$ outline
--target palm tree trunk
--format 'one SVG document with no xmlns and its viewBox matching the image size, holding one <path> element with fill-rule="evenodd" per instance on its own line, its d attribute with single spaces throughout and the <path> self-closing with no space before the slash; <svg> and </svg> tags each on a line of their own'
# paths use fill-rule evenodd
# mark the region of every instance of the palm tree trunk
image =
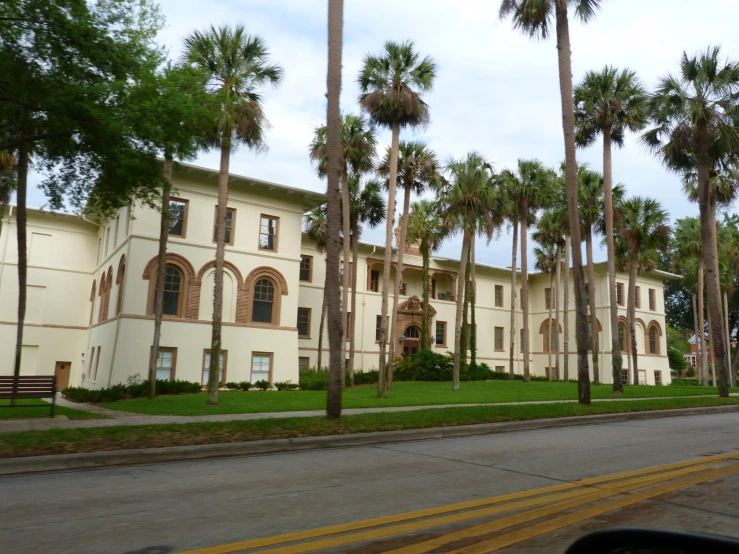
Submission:
<svg viewBox="0 0 739 554">
<path fill-rule="evenodd" d="M 344 362 L 345 350 L 342 316 L 339 291 L 339 270 L 341 217 L 340 200 L 340 182 L 342 163 L 342 154 L 340 138 L 340 105 L 343 35 L 343 0 L 329 0 L 328 19 L 327 117 L 327 243 L 326 284 L 327 312 L 329 332 L 329 371 L 327 391 L 327 418 L 340 418 L 342 403 L 342 392 L 344 380 Z"/>
<path fill-rule="evenodd" d="M 166 258 L 169 221 L 169 206 L 172 178 L 172 160 L 171 155 L 165 154 L 163 166 L 163 173 L 165 181 L 162 191 L 162 205 L 161 210 L 159 244 L 157 266 L 157 280 L 154 299 L 154 333 L 150 357 L 148 377 L 149 382 L 148 399 L 153 400 L 156 394 L 156 369 L 160 340 L 163 310 L 163 292 L 166 270 Z"/>
<path fill-rule="evenodd" d="M 528 284 L 528 275 L 527 260 L 528 256 L 527 247 L 527 229 L 528 207 L 525 202 L 521 213 L 521 221 L 520 225 L 521 237 L 521 300 L 522 306 L 523 330 L 524 382 L 529 382 L 530 378 L 530 369 L 529 362 L 530 358 L 529 351 L 529 307 Z"/>
<path fill-rule="evenodd" d="M 429 247 L 427 242 L 423 241 L 420 247 L 422 255 L 422 272 L 423 304 L 422 314 L 421 337 L 421 348 L 431 350 L 431 339 L 429 301 Z"/>
<path fill-rule="evenodd" d="M 698 175 L 699 205 L 701 220 L 701 234 L 703 241 L 703 252 L 705 263 L 705 277 L 709 316 L 709 321 L 718 322 L 722 321 L 720 279 L 717 243 L 715 198 L 710 191 L 709 180 L 709 173 L 710 165 L 704 162 L 707 158 L 706 154 L 699 152 Z M 728 369 L 726 365 L 726 346 L 723 333 L 719 332 L 715 334 L 711 343 L 714 367 L 718 366 L 717 374 L 718 380 L 719 396 L 727 398 L 729 394 L 728 375 Z"/>
<path fill-rule="evenodd" d="M 453 391 L 459 391 L 460 364 L 462 324 L 462 311 L 464 301 L 465 276 L 470 243 L 470 236 L 466 232 L 463 240 L 460 261 L 459 274 L 457 286 L 457 301 L 455 323 L 455 343 L 453 373 Z"/>
<path fill-rule="evenodd" d="M 593 262 L 592 237 L 592 226 L 586 226 L 585 232 L 588 275 L 588 292 L 590 307 L 591 329 L 593 376 L 593 381 L 596 386 L 600 385 L 599 372 L 598 338 L 597 319 L 595 292 L 595 278 Z"/>
<path fill-rule="evenodd" d="M 714 348 L 713 346 L 715 342 L 714 337 L 712 333 L 712 323 L 711 312 L 709 309 L 708 314 L 708 319 L 709 353 L 711 361 L 710 368 L 711 366 L 711 386 L 715 387 L 717 386 L 716 375 L 716 360 Z"/>
<path fill-rule="evenodd" d="M 623 393 L 623 384 L 621 378 L 621 372 L 623 363 L 618 334 L 618 306 L 613 300 L 617 296 L 616 287 L 615 254 L 614 241 L 612 182 L 612 159 L 611 128 L 607 126 L 603 131 L 603 166 L 604 188 L 604 209 L 606 233 L 607 257 L 609 297 L 609 310 L 612 346 L 611 350 L 613 393 Z"/>
<path fill-rule="evenodd" d="M 464 297 L 462 321 L 461 346 L 462 363 L 465 367 L 467 364 L 467 355 L 469 347 L 469 311 L 470 289 L 470 266 L 469 251 L 464 282 Z"/>
<path fill-rule="evenodd" d="M 707 387 L 708 381 L 707 352 L 705 342 L 705 320 L 704 316 L 705 312 L 704 301 L 704 260 L 701 252 L 698 262 L 698 281 L 697 286 L 698 290 L 699 336 L 701 359 L 701 384 Z"/>
<path fill-rule="evenodd" d="M 627 308 L 630 337 L 631 354 L 633 361 L 633 385 L 639 385 L 637 350 L 635 315 L 635 292 L 638 268 L 639 253 L 638 246 L 632 245 L 630 256 L 630 268 L 628 288 Z"/>
<path fill-rule="evenodd" d="M 510 312 L 510 340 L 509 369 L 510 379 L 514 380 L 514 361 L 516 337 L 516 261 L 518 244 L 518 219 L 514 218 L 512 222 L 513 226 L 512 251 L 511 278 Z"/>
<path fill-rule="evenodd" d="M 556 278 L 555 301 L 556 317 L 555 315 L 556 325 L 555 329 L 557 340 L 556 339 L 555 364 L 555 372 L 554 379 L 558 381 L 560 380 L 560 340 L 559 336 L 560 314 L 560 300 L 561 274 L 561 247 L 558 242 L 556 249 Z"/>
<path fill-rule="evenodd" d="M 696 375 L 701 382 L 702 380 L 703 371 L 702 368 L 702 362 L 701 349 L 699 335 L 699 327 L 698 318 L 699 320 L 697 305 L 696 293 L 692 293 L 692 303 L 694 319 L 694 333 L 696 350 L 695 354 L 696 360 Z"/>
<path fill-rule="evenodd" d="M 548 356 L 548 363 L 547 376 L 549 381 L 552 381 L 553 377 L 552 364 L 553 337 L 556 331 L 552 328 L 552 305 L 554 300 L 553 298 L 554 272 L 552 267 L 549 271 L 550 275 L 550 293 L 548 311 L 548 342 L 547 346 Z"/>
<path fill-rule="evenodd" d="M 578 358 L 578 401 L 585 404 L 590 404 L 590 380 L 588 366 L 588 338 L 586 298 L 581 249 L 581 241 L 579 225 L 577 169 L 574 128 L 575 123 L 574 112 L 571 59 L 571 52 L 567 9 L 569 4 L 565 2 L 555 2 L 558 61 L 558 67 L 560 86 L 566 169 L 565 179 L 566 183 L 569 224 L 572 241 L 572 261 L 574 278 L 576 339 Z"/>
<path fill-rule="evenodd" d="M 326 318 L 327 306 L 327 281 L 324 284 L 322 308 L 319 326 L 318 348 L 317 361 L 317 371 L 321 371 L 323 369 L 322 362 L 322 357 L 324 330 L 324 323 Z"/>
<path fill-rule="evenodd" d="M 357 279 L 358 267 L 359 224 L 357 220 L 352 222 L 352 261 L 351 306 L 352 319 L 350 328 L 348 330 L 350 339 L 349 362 L 349 385 L 354 388 L 354 370 L 355 348 L 356 326 L 357 317 L 356 304 Z"/>
<path fill-rule="evenodd" d="M 19 377 L 21 368 L 23 336 L 26 310 L 27 292 L 27 209 L 27 182 L 30 153 L 30 143 L 23 141 L 19 146 L 19 151 L 17 167 L 17 188 L 16 197 L 17 205 L 16 220 L 18 263 L 18 295 L 16 343 L 13 376 Z M 17 380 L 13 386 L 13 395 L 17 395 Z M 10 406 L 16 406 L 16 401 L 14 397 L 10 402 Z"/>
<path fill-rule="evenodd" d="M 403 275 L 403 262 L 406 245 L 408 220 L 409 216 L 411 189 L 409 183 L 405 188 L 403 210 L 401 220 L 401 233 L 399 243 L 397 246 L 398 251 L 394 289 L 393 306 L 391 325 L 391 337 L 397 336 L 399 293 Z M 387 385 L 388 390 L 392 389 L 393 367 L 395 355 L 396 340 L 391 340 L 389 350 Z"/>
<path fill-rule="evenodd" d="M 392 128 L 388 190 L 388 198 L 386 224 L 386 240 L 384 256 L 381 315 L 379 334 L 380 338 L 379 342 L 378 385 L 378 397 L 384 397 L 386 388 L 385 374 L 386 368 L 385 360 L 387 340 L 388 304 L 390 273 L 390 268 L 392 256 L 392 241 L 395 207 L 395 201 L 397 177 L 398 148 L 399 136 L 399 122 L 394 122 Z M 391 340 L 396 341 L 394 335 Z"/>
<path fill-rule="evenodd" d="M 222 329 L 223 294 L 223 279 L 225 251 L 225 223 L 227 211 L 229 179 L 230 145 L 228 139 L 224 137 L 221 149 L 221 153 L 216 224 L 216 234 L 217 240 L 216 251 L 214 285 L 214 305 L 212 323 L 212 332 L 207 401 L 207 405 L 217 405 L 218 401 L 219 375 L 219 364 L 222 345 L 221 333 Z"/>
<path fill-rule="evenodd" d="M 350 273 L 354 273 L 355 266 L 350 266 L 351 227 L 350 212 L 350 203 L 351 203 L 346 162 L 342 160 L 342 182 L 341 186 L 342 204 L 342 215 L 343 255 L 342 257 L 344 266 L 342 288 L 342 332 L 343 340 L 341 341 L 342 347 L 342 367 L 344 367 L 346 354 L 346 343 L 350 334 L 348 317 L 349 309 L 349 295 Z M 345 376 L 346 370 L 342 368 L 342 376 L 341 384 L 343 389 L 345 385 Z M 353 316 L 357 316 L 352 312 Z"/>
<path fill-rule="evenodd" d="M 724 291 L 724 312 L 725 329 L 727 349 L 727 367 L 730 368 L 732 367 L 731 355 L 731 343 L 729 321 L 729 313 L 728 296 L 727 291 Z M 734 388 L 735 384 L 735 376 L 733 371 L 729 371 L 729 386 Z"/>
<path fill-rule="evenodd" d="M 571 242 L 569 234 L 564 238 L 566 239 L 564 257 L 564 289 L 563 330 L 563 349 L 564 353 L 563 368 L 563 381 L 569 381 L 569 294 L 569 273 Z"/>
<path fill-rule="evenodd" d="M 476 366 L 476 311 L 476 270 L 475 266 L 476 264 L 475 257 L 476 235 L 474 232 L 471 237 L 470 254 L 470 274 L 469 295 L 470 303 L 471 319 L 469 336 L 470 338 L 470 362 L 471 366 Z"/>
</svg>

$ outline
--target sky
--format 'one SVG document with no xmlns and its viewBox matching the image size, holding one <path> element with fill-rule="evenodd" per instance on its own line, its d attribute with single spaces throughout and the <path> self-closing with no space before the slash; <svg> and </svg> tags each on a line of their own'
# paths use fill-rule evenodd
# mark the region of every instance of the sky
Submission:
<svg viewBox="0 0 739 554">
<path fill-rule="evenodd" d="M 531 40 L 513 29 L 509 20 L 499 20 L 497 0 L 345 0 L 343 71 L 341 106 L 345 113 L 359 113 L 356 78 L 365 53 L 379 53 L 385 41 L 413 40 L 419 53 L 433 57 L 438 67 L 434 89 L 424 98 L 430 107 L 431 122 L 425 129 L 401 131 L 401 139 L 425 141 L 442 162 L 477 150 L 499 169 L 514 168 L 518 159 L 536 158 L 555 168 L 564 158 L 556 46 L 555 40 Z M 158 38 L 173 60 L 181 56 L 183 39 L 189 32 L 209 26 L 240 23 L 266 41 L 273 61 L 283 66 L 286 76 L 280 88 L 263 90 L 265 113 L 271 125 L 265 136 L 269 151 L 257 154 L 241 147 L 231 158 L 231 172 L 324 193 L 326 185 L 317 176 L 307 154 L 315 128 L 326 121 L 327 1 L 315 0 L 159 0 L 167 25 Z M 648 90 L 652 90 L 662 76 L 675 71 L 683 51 L 693 54 L 711 45 L 719 45 L 726 56 L 739 60 L 739 0 L 604 0 L 596 18 L 587 24 L 571 21 L 573 83 L 578 84 L 588 70 L 600 70 L 606 65 L 633 69 Z M 682 196 L 680 177 L 671 173 L 631 135 L 622 149 L 613 152 L 613 180 L 625 184 L 628 194 L 658 198 L 673 219 L 697 215 L 697 208 Z M 492 242 L 478 241 L 477 262 L 501 266 L 511 266 L 511 239 L 505 228 Z M 599 139 L 592 147 L 577 151 L 578 162 L 602 170 L 602 144 Z M 461 237 L 451 237 L 440 249 L 439 255 L 458 259 L 461 248 Z M 192 163 L 217 169 L 218 153 L 201 153 Z M 363 240 L 379 244 L 384 242 L 384 228 L 365 231 Z M 29 191 L 29 205 L 43 206 L 46 201 L 41 190 Z M 384 153 L 390 141 L 390 131 L 379 130 L 378 152 Z M 596 261 L 606 258 L 603 249 L 596 252 Z M 38 183 L 42 177 L 33 174 L 31 183 Z"/>
</svg>

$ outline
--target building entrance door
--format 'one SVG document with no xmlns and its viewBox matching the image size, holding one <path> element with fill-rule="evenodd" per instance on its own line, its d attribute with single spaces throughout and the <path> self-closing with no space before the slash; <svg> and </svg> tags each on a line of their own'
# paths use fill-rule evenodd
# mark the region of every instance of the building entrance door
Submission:
<svg viewBox="0 0 739 554">
<path fill-rule="evenodd" d="M 61 391 L 68 387 L 69 383 L 71 363 L 69 362 L 56 362 L 55 371 L 57 390 Z"/>
<path fill-rule="evenodd" d="M 404 333 L 403 350 L 404 353 L 410 355 L 415 353 L 418 351 L 420 344 L 420 330 L 417 326 L 413 325 L 408 327 Z"/>
</svg>

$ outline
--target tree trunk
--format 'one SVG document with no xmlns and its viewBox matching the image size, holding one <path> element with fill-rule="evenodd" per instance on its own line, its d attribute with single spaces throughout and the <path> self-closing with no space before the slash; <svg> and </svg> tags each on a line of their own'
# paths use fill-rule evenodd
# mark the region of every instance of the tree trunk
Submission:
<svg viewBox="0 0 739 554">
<path fill-rule="evenodd" d="M 707 352 L 705 342 L 705 325 L 704 288 L 704 262 L 702 253 L 699 253 L 698 268 L 698 284 L 697 282 L 698 296 L 699 340 L 700 347 L 699 349 L 701 357 L 701 383 L 704 387 L 708 385 L 708 377 Z"/>
<path fill-rule="evenodd" d="M 399 131 L 399 123 L 393 122 L 389 166 L 388 195 L 386 226 L 386 240 L 384 256 L 381 315 L 379 334 L 378 397 L 384 397 L 386 388 L 385 374 L 386 370 L 385 360 L 387 340 L 388 304 L 390 273 L 390 269 L 392 258 L 392 242 L 395 208 L 395 202 L 397 174 Z M 395 341 L 396 337 L 392 336 L 390 341 Z"/>
<path fill-rule="evenodd" d="M 569 268 L 570 262 L 571 240 L 569 234 L 564 238 L 566 239 L 564 257 L 564 289 L 563 330 L 563 349 L 564 353 L 563 366 L 563 379 L 565 382 L 569 381 L 569 293 Z"/>
<path fill-rule="evenodd" d="M 516 261 L 518 244 L 518 227 L 519 223 L 517 218 L 514 218 L 512 222 L 513 227 L 512 248 L 511 281 L 510 310 L 510 340 L 509 369 L 510 379 L 513 380 L 515 375 L 514 368 L 514 361 L 516 337 Z"/>
<path fill-rule="evenodd" d="M 593 373 L 593 381 L 596 386 L 600 385 L 599 370 L 598 336 L 597 321 L 597 315 L 595 293 L 595 278 L 593 262 L 592 237 L 592 226 L 587 226 L 585 230 L 586 249 L 588 276 L 588 292 L 590 308 L 591 326 L 591 338 Z"/>
<path fill-rule="evenodd" d="M 149 384 L 148 399 L 153 400 L 156 394 L 156 367 L 158 358 L 163 310 L 163 292 L 166 270 L 166 258 L 169 222 L 169 206 L 172 178 L 172 161 L 171 156 L 165 154 L 163 173 L 165 181 L 162 191 L 162 205 L 161 210 L 159 244 L 157 266 L 157 279 L 154 300 L 154 332 L 148 374 Z"/>
<path fill-rule="evenodd" d="M 695 365 L 696 375 L 701 383 L 702 385 L 702 377 L 703 373 L 702 366 L 702 360 L 699 335 L 699 327 L 698 318 L 699 320 L 697 305 L 696 293 L 692 293 L 692 303 L 694 318 L 694 333 L 696 352 L 695 350 L 696 366 Z"/>
<path fill-rule="evenodd" d="M 348 317 L 349 309 L 349 295 L 350 273 L 355 273 L 356 266 L 350 266 L 351 227 L 350 212 L 351 203 L 346 162 L 342 158 L 342 182 L 341 186 L 342 204 L 342 217 L 343 253 L 342 257 L 344 266 L 342 288 L 342 330 L 343 340 L 341 341 L 342 347 L 342 378 L 341 380 L 342 390 L 345 386 L 345 375 L 346 371 L 344 368 L 346 353 L 346 343 L 350 333 Z M 353 317 L 357 316 L 352 312 Z"/>
<path fill-rule="evenodd" d="M 548 363 L 547 376 L 549 381 L 553 381 L 552 360 L 552 352 L 554 344 L 553 338 L 556 331 L 552 325 L 552 305 L 554 301 L 553 295 L 554 291 L 553 289 L 554 281 L 554 268 L 550 268 L 549 272 L 550 274 L 550 294 L 548 310 L 548 342 L 547 346 L 548 354 Z"/>
<path fill-rule="evenodd" d="M 729 320 L 729 308 L 727 291 L 724 291 L 724 313 L 725 329 L 727 349 L 727 359 L 726 364 L 728 368 L 732 368 L 731 353 L 731 344 Z M 729 374 L 729 386 L 733 387 L 736 385 L 734 372 L 730 369 Z"/>
<path fill-rule="evenodd" d="M 453 391 L 459 391 L 460 363 L 461 346 L 462 315 L 464 300 L 465 276 L 470 243 L 470 236 L 466 232 L 463 238 L 462 251 L 460 259 L 459 275 L 457 286 L 457 301 L 455 321 L 455 343 L 454 354 L 453 377 Z"/>
<path fill-rule="evenodd" d="M 18 263 L 18 292 L 17 323 L 16 343 L 13 376 L 19 377 L 21 368 L 23 337 L 27 297 L 27 184 L 28 170 L 30 154 L 30 143 L 23 141 L 18 148 L 17 179 L 17 188 L 16 197 L 17 205 L 16 220 Z M 13 386 L 13 395 L 17 394 L 17 380 Z M 11 407 L 17 405 L 14 397 L 10 402 Z"/>
<path fill-rule="evenodd" d="M 420 247 L 422 258 L 422 275 L 423 303 L 422 314 L 421 337 L 420 341 L 422 349 L 431 350 L 431 338 L 429 302 L 429 247 L 427 242 L 423 241 Z"/>
<path fill-rule="evenodd" d="M 527 229 L 528 207 L 525 201 L 521 211 L 521 221 L 520 225 L 521 241 L 521 300 L 522 306 L 523 330 L 524 382 L 529 382 L 530 378 L 530 369 L 529 362 L 530 358 L 529 351 L 529 307 L 528 284 L 528 270 L 527 265 L 528 261 L 527 242 Z"/>
<path fill-rule="evenodd" d="M 621 374 L 623 362 L 619 343 L 618 328 L 618 307 L 614 300 L 617 296 L 616 287 L 615 255 L 614 240 L 612 181 L 612 160 L 611 127 L 606 127 L 603 131 L 603 166 L 604 188 L 604 209 L 606 233 L 607 256 L 609 299 L 609 309 L 612 347 L 611 345 L 613 393 L 623 393 L 623 384 L 621 378 Z"/>
<path fill-rule="evenodd" d="M 403 210 L 401 218 L 401 233 L 399 243 L 397 247 L 398 252 L 397 257 L 395 281 L 394 288 L 393 307 L 391 323 L 391 337 L 397 336 L 399 294 L 403 276 L 403 262 L 406 245 L 408 220 L 409 216 L 411 189 L 410 184 L 406 184 L 404 192 L 404 199 Z M 395 356 L 396 340 L 391 340 L 389 348 L 387 386 L 388 390 L 392 389 L 393 367 Z"/>
<path fill-rule="evenodd" d="M 705 163 L 707 156 L 699 151 L 698 176 L 699 204 L 701 219 L 701 234 L 703 242 L 703 252 L 705 263 L 705 273 L 706 289 L 710 321 L 721 322 L 722 318 L 720 279 L 717 243 L 715 198 L 710 191 L 709 178 L 709 165 Z M 713 364 L 717 369 L 719 396 L 727 398 L 729 394 L 728 375 L 728 369 L 726 365 L 726 346 L 723 333 L 719 332 L 715 334 L 711 343 L 711 347 L 713 355 Z"/>
<path fill-rule="evenodd" d="M 471 318 L 469 335 L 470 339 L 470 364 L 475 367 L 476 363 L 476 309 L 476 262 L 475 258 L 476 234 L 473 233 L 471 237 L 470 252 L 470 277 L 469 290 Z"/>
<path fill-rule="evenodd" d="M 340 181 L 342 165 L 342 154 L 340 138 L 340 104 L 343 36 L 343 0 L 329 0 L 328 21 L 327 117 L 327 247 L 326 288 L 329 335 L 329 366 L 327 404 L 327 418 L 337 418 L 341 416 L 345 349 L 341 308 L 339 271 L 341 215 L 340 200 Z"/>
<path fill-rule="evenodd" d="M 556 343 L 555 362 L 555 372 L 554 379 L 558 381 L 560 380 L 560 339 L 559 335 L 560 319 L 560 305 L 561 269 L 561 248 L 560 244 L 557 244 L 556 251 L 556 278 L 555 301 L 555 305 L 556 313 L 555 317 L 556 323 L 556 335 L 557 339 Z"/>
<path fill-rule="evenodd" d="M 317 371 L 321 371 L 323 369 L 322 364 L 322 351 L 324 332 L 324 323 L 326 318 L 327 306 L 327 284 L 326 280 L 324 284 L 323 295 L 322 308 L 320 321 L 319 326 L 318 348 L 317 361 Z"/>
<path fill-rule="evenodd" d="M 357 281 L 358 267 L 359 226 L 358 220 L 352 221 L 352 260 L 351 307 L 352 319 L 350 329 L 348 330 L 350 339 L 349 362 L 349 385 L 354 388 L 354 370 L 355 348 L 356 326 L 357 317 L 356 304 Z"/>
<path fill-rule="evenodd" d="M 227 211 L 229 178 L 230 146 L 228 139 L 224 138 L 221 148 L 221 153 L 216 224 L 216 234 L 217 238 L 214 283 L 214 304 L 212 324 L 212 335 L 210 357 L 207 405 L 217 405 L 218 401 L 219 375 L 219 364 L 222 347 L 222 339 L 221 335 L 222 327 L 223 295 L 223 279 L 225 251 L 225 224 Z"/>
<path fill-rule="evenodd" d="M 711 312 L 709 309 L 708 314 L 708 334 L 709 338 L 708 343 L 709 356 L 711 360 L 711 386 L 715 387 L 717 386 L 716 377 L 716 359 L 714 350 L 713 346 L 715 341 L 712 332 L 712 323 Z"/>
<path fill-rule="evenodd" d="M 574 130 L 575 121 L 574 112 L 569 28 L 567 11 L 568 2 L 555 2 L 558 59 L 564 143 L 565 149 L 567 199 L 570 234 L 572 239 L 572 255 L 575 297 L 575 312 L 576 338 L 578 358 L 578 401 L 583 404 L 590 404 L 590 382 L 588 366 L 588 338 L 586 298 L 581 249 L 581 241 L 579 223 L 577 169 Z"/>
<path fill-rule="evenodd" d="M 637 276 L 638 270 L 639 254 L 638 246 L 632 244 L 630 255 L 630 268 L 628 288 L 627 308 L 630 337 L 631 354 L 633 361 L 632 365 L 633 375 L 633 384 L 638 386 L 639 382 L 637 348 L 636 338 L 635 307 L 635 293 Z"/>
</svg>

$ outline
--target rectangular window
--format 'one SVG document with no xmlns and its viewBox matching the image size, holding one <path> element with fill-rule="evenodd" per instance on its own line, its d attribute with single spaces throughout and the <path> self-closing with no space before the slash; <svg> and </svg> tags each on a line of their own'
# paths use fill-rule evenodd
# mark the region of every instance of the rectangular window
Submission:
<svg viewBox="0 0 739 554">
<path fill-rule="evenodd" d="M 524 329 L 520 329 L 520 352 L 524 352 Z"/>
<path fill-rule="evenodd" d="M 300 273 L 299 280 L 305 282 L 312 282 L 312 264 L 313 256 L 302 256 L 300 264 Z"/>
<path fill-rule="evenodd" d="M 219 382 L 221 385 L 225 385 L 226 379 L 227 355 L 229 353 L 225 350 L 221 350 L 219 357 Z M 201 385 L 207 385 L 209 381 L 209 372 L 211 360 L 211 351 L 209 349 L 204 350 L 203 365 L 202 378 Z"/>
<path fill-rule="evenodd" d="M 623 290 L 624 288 L 622 283 L 617 283 L 616 287 L 617 297 L 617 303 L 620 307 L 624 305 L 624 292 Z"/>
<path fill-rule="evenodd" d="M 375 292 L 379 292 L 379 284 L 380 274 L 379 270 L 371 270 L 370 275 L 370 291 Z"/>
<path fill-rule="evenodd" d="M 186 237 L 186 233 L 188 206 L 189 202 L 187 200 L 176 198 L 171 198 L 169 204 L 169 236 L 174 236 L 184 238 Z"/>
<path fill-rule="evenodd" d="M 519 309 L 523 310 L 523 295 L 522 288 L 520 288 L 519 291 Z"/>
<path fill-rule="evenodd" d="M 275 217 L 264 215 L 262 215 L 260 219 L 259 250 L 275 251 L 276 253 L 278 242 L 278 229 L 279 219 Z"/>
<path fill-rule="evenodd" d="M 377 317 L 376 315 L 376 341 L 380 341 L 380 333 L 381 319 L 382 315 L 378 315 Z M 389 317 L 391 316 L 387 316 L 388 324 L 386 327 L 386 337 L 389 331 Z"/>
<path fill-rule="evenodd" d="M 349 261 L 349 272 L 348 277 L 349 283 L 349 287 L 351 290 L 352 283 L 352 279 L 353 263 Z M 344 264 L 343 259 L 340 263 L 340 283 L 343 287 L 344 271 Z"/>
<path fill-rule="evenodd" d="M 232 208 L 227 208 L 225 223 L 225 244 L 230 245 L 234 245 L 234 236 L 235 234 L 234 229 L 236 214 L 236 209 Z M 217 243 L 217 216 L 218 208 L 216 205 L 215 209 L 213 242 Z"/>
<path fill-rule="evenodd" d="M 626 369 L 627 370 L 622 370 L 622 383 L 627 384 L 628 384 L 628 370 Z"/>
<path fill-rule="evenodd" d="M 113 244 L 114 250 L 117 245 L 119 228 L 120 215 L 116 216 L 114 231 L 114 239 Z"/>
<path fill-rule="evenodd" d="M 499 285 L 495 285 L 495 306 L 498 307 L 502 307 L 503 305 L 503 286 Z"/>
<path fill-rule="evenodd" d="M 97 375 L 100 361 L 101 350 L 101 346 L 97 346 L 97 357 L 96 359 L 93 380 L 96 380 Z"/>
<path fill-rule="evenodd" d="M 652 311 L 656 311 L 656 305 L 655 290 L 650 288 L 648 292 L 649 296 L 649 309 Z"/>
<path fill-rule="evenodd" d="M 351 333 L 353 322 L 352 314 L 351 312 L 347 312 L 346 329 L 346 333 L 345 340 L 350 343 L 351 337 Z"/>
<path fill-rule="evenodd" d="M 252 369 L 250 382 L 255 383 L 262 380 L 272 382 L 272 353 L 268 353 L 254 352 L 252 355 Z"/>
<path fill-rule="evenodd" d="M 432 279 L 431 282 L 431 297 L 432 299 L 436 299 L 436 279 Z"/>
<path fill-rule="evenodd" d="M 310 358 L 308 357 L 299 357 L 299 373 L 303 373 L 308 371 L 309 370 L 310 362 Z"/>
<path fill-rule="evenodd" d="M 102 239 L 100 238 L 98 238 L 97 251 L 97 261 L 98 263 L 101 261 L 102 247 Z"/>
<path fill-rule="evenodd" d="M 297 326 L 298 330 L 299 338 L 310 338 L 311 308 L 300 308 L 299 306 L 297 317 Z"/>
<path fill-rule="evenodd" d="M 635 308 L 639 309 L 640 307 L 640 287 L 636 285 L 635 290 L 635 300 L 634 298 L 635 304 Z"/>
<path fill-rule="evenodd" d="M 654 377 L 655 385 L 659 386 L 662 385 L 661 372 L 662 371 L 654 371 Z"/>
<path fill-rule="evenodd" d="M 125 235 L 128 236 L 130 232 L 130 224 L 132 212 L 132 204 L 128 204 L 127 209 L 126 216 L 125 231 Z"/>
<path fill-rule="evenodd" d="M 443 321 L 437 321 L 435 331 L 435 342 L 437 347 L 446 347 L 446 330 L 447 324 Z"/>
<path fill-rule="evenodd" d="M 407 296 L 407 284 L 406 282 L 402 282 L 400 288 L 400 295 L 405 296 Z"/>
<path fill-rule="evenodd" d="M 551 288 L 545 288 L 545 309 L 549 309 L 551 305 Z"/>
<path fill-rule="evenodd" d="M 91 349 L 89 367 L 88 374 L 87 378 L 89 379 L 87 380 L 92 380 L 92 375 L 94 366 L 95 354 L 95 349 L 94 345 Z"/>
<path fill-rule="evenodd" d="M 169 381 L 174 380 L 176 356 L 176 348 L 164 348 L 160 347 L 158 354 L 156 365 L 156 380 L 160 380 Z"/>
<path fill-rule="evenodd" d="M 505 366 L 495 366 L 495 371 L 499 373 L 501 373 L 505 372 Z"/>
<path fill-rule="evenodd" d="M 503 339 L 504 327 L 494 327 L 494 349 L 497 351 L 504 351 L 503 343 Z"/>
<path fill-rule="evenodd" d="M 109 225 L 106 230 L 105 236 L 104 251 L 104 257 L 107 259 L 110 240 L 111 229 Z"/>
</svg>

